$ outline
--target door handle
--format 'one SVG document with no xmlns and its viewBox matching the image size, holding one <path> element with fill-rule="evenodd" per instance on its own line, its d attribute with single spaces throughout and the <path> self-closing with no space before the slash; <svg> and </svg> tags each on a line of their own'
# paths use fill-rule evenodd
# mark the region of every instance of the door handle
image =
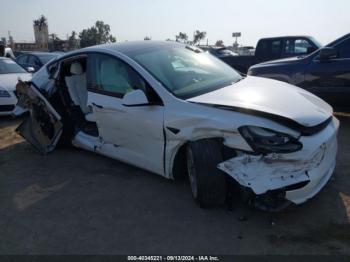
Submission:
<svg viewBox="0 0 350 262">
<path fill-rule="evenodd" d="M 93 102 L 92 105 L 98 108 L 103 109 L 103 106 L 97 104 Z"/>
</svg>

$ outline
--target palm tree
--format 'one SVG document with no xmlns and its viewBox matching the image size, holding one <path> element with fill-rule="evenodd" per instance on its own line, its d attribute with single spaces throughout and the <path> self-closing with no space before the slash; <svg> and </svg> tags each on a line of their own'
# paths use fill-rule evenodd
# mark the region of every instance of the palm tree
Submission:
<svg viewBox="0 0 350 262">
<path fill-rule="evenodd" d="M 43 15 L 41 15 L 38 19 L 34 20 L 33 23 L 34 26 L 38 26 L 40 31 L 42 27 L 43 26 L 47 26 L 47 18 Z"/>
<path fill-rule="evenodd" d="M 198 43 L 199 46 L 201 40 L 202 40 L 206 37 L 206 33 L 207 32 L 203 31 L 196 30 L 193 37 L 193 43 L 194 45 Z"/>
<path fill-rule="evenodd" d="M 175 36 L 177 42 L 183 40 L 184 43 L 187 43 L 188 37 L 186 33 L 180 32 L 179 34 Z"/>
</svg>

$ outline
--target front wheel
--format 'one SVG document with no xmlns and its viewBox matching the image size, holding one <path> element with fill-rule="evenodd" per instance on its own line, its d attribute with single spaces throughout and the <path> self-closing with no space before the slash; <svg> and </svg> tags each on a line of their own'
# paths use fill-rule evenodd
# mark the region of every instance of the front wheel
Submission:
<svg viewBox="0 0 350 262">
<path fill-rule="evenodd" d="M 191 141 L 187 147 L 187 164 L 189 179 L 193 197 L 198 204 L 202 207 L 223 205 L 225 203 L 226 195 L 226 181 L 224 173 L 217 168 L 217 165 L 223 161 L 222 152 L 221 150 L 222 146 L 219 141 L 212 139 L 205 139 L 192 142 Z"/>
</svg>

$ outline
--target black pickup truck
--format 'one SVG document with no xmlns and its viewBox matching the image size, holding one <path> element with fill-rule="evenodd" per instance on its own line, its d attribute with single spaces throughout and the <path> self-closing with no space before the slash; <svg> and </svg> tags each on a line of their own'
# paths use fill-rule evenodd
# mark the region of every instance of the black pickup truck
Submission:
<svg viewBox="0 0 350 262">
<path fill-rule="evenodd" d="M 264 38 L 259 40 L 256 47 L 254 56 L 232 56 L 222 57 L 221 59 L 235 69 L 241 73 L 246 74 L 250 66 L 263 62 L 283 58 L 293 57 L 308 54 L 313 52 L 322 46 L 312 37 L 308 36 L 286 36 L 284 37 Z"/>
<path fill-rule="evenodd" d="M 334 107 L 335 110 L 350 112 L 350 33 L 349 33 L 318 50 L 309 55 L 307 55 L 267 62 L 252 66 L 248 71 L 248 75 L 271 78 L 277 80 L 283 81 L 300 87 L 320 97 Z"/>
</svg>

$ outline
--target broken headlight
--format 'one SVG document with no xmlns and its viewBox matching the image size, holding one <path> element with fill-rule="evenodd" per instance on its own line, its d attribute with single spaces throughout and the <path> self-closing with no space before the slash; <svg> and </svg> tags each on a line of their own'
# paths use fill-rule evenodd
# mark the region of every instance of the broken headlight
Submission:
<svg viewBox="0 0 350 262">
<path fill-rule="evenodd" d="M 289 153 L 297 151 L 302 149 L 302 144 L 295 138 L 287 134 L 281 133 L 265 128 L 253 126 L 244 126 L 239 128 L 239 131 L 244 138 L 251 147 L 256 153 L 266 154 L 271 153 Z"/>
</svg>

